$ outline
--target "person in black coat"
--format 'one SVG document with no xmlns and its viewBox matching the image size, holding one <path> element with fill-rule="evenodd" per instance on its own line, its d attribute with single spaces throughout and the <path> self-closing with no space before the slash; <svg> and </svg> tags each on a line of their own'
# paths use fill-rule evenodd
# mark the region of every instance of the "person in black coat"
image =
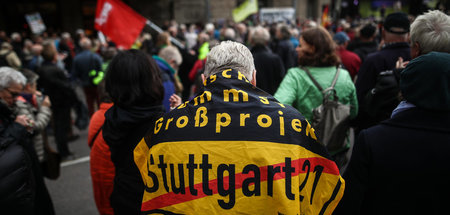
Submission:
<svg viewBox="0 0 450 215">
<path fill-rule="evenodd" d="M 14 109 L 15 99 L 21 92 L 26 82 L 26 78 L 19 72 L 9 67 L 1 67 L 0 70 L 0 205 L 2 214 L 35 214 L 50 215 L 54 214 L 53 204 L 45 184 L 37 155 L 31 140 L 31 133 L 33 130 L 33 121 L 24 115 L 16 115 Z"/>
<path fill-rule="evenodd" d="M 253 46 L 251 50 L 254 60 L 255 65 L 257 82 L 256 81 L 256 86 L 272 95 L 275 93 L 285 74 L 285 69 L 282 61 L 279 56 L 271 52 L 267 45 L 270 39 L 270 35 L 268 31 L 262 27 L 256 27 L 250 35 L 250 42 Z"/>
<path fill-rule="evenodd" d="M 391 114 L 391 118 L 378 125 L 361 132 L 354 146 L 350 162 L 344 174 L 346 185 L 343 199 L 336 210 L 336 214 L 444 214 L 448 212 L 446 205 L 450 200 L 449 192 L 450 170 L 448 151 L 450 151 L 450 106 L 450 51 L 449 42 L 450 17 L 439 11 L 432 11 L 416 18 L 411 27 L 411 55 L 413 59 L 400 74 L 400 89 L 404 99 Z M 434 35 L 430 41 L 429 35 Z"/>
<path fill-rule="evenodd" d="M 379 51 L 369 54 L 360 67 L 355 84 L 357 93 L 358 102 L 360 106 L 358 116 L 355 120 L 356 132 L 357 134 L 361 130 L 375 125 L 388 118 L 391 112 L 399 102 L 388 107 L 382 107 L 374 113 L 369 108 L 377 104 L 367 104 L 368 100 L 366 98 L 375 86 L 377 82 L 378 75 L 382 72 L 389 71 L 395 69 L 397 60 L 401 57 L 403 60 L 407 61 L 411 60 L 410 47 L 408 43 L 409 27 L 410 23 L 406 14 L 401 12 L 397 12 L 388 15 L 384 23 L 382 34 L 383 36 L 384 44 Z"/>
<path fill-rule="evenodd" d="M 150 127 L 152 128 L 157 117 L 164 112 L 162 104 L 164 93 L 158 67 L 154 60 L 141 51 L 135 50 L 129 50 L 117 54 L 110 63 L 105 79 L 106 86 L 106 90 L 113 100 L 114 105 L 105 114 L 105 122 L 103 128 L 103 137 L 105 141 L 109 146 L 111 151 L 111 158 L 116 170 L 115 174 L 113 191 L 110 198 L 111 205 L 116 215 L 124 214 L 128 215 L 133 214 L 140 214 L 141 203 L 144 190 L 144 185 L 139 171 L 134 162 L 133 151 L 136 146 L 145 135 Z"/>
<path fill-rule="evenodd" d="M 393 113 L 391 118 L 374 127 L 362 131 L 355 144 L 350 162 L 344 174 L 346 185 L 343 199 L 338 208 L 339 214 L 444 214 L 448 212 L 447 204 L 450 200 L 449 191 L 450 193 L 450 167 L 449 163 L 450 139 L 450 93 L 450 54 L 433 52 L 412 60 L 401 74 L 401 90 L 407 101 L 400 104 Z"/>
<path fill-rule="evenodd" d="M 54 130 L 57 149 L 63 159 L 67 159 L 73 157 L 73 156 L 68 147 L 68 137 L 71 125 L 71 108 L 74 103 L 76 95 L 71 87 L 66 73 L 56 65 L 57 53 L 56 48 L 52 42 L 46 41 L 43 45 L 43 50 L 42 54 L 44 61 L 42 65 L 37 72 L 40 77 L 38 81 L 38 87 L 43 89 L 43 93 L 49 96 L 52 105 L 51 106 L 54 125 Z"/>
<path fill-rule="evenodd" d="M 285 70 L 285 72 L 290 68 L 295 66 L 298 64 L 296 63 L 297 55 L 294 46 L 290 40 L 291 34 L 288 26 L 284 25 L 281 25 L 277 27 L 276 33 L 276 37 L 277 41 L 273 51 L 276 54 L 282 59 Z"/>
</svg>

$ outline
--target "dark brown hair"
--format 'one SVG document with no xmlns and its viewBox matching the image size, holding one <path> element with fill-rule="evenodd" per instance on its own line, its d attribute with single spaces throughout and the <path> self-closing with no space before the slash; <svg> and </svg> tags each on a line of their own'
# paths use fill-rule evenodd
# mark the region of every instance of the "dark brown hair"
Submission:
<svg viewBox="0 0 450 215">
<path fill-rule="evenodd" d="M 154 60 L 143 52 L 138 50 L 126 50 L 128 51 L 119 52 L 112 60 L 108 67 L 105 79 L 106 91 L 110 96 L 114 104 L 122 107 L 128 107 L 138 105 L 161 105 L 163 100 L 164 92 L 162 81 L 161 81 L 159 68 Z"/>
<path fill-rule="evenodd" d="M 301 36 L 305 42 L 314 47 L 315 49 L 314 53 L 310 53 L 304 52 L 299 54 L 299 58 L 298 61 L 299 65 L 304 66 L 324 67 L 327 66 L 338 66 L 340 63 L 340 59 L 337 53 L 335 44 L 327 30 L 322 27 L 315 27 L 317 28 L 312 28 L 305 31 L 301 33 Z"/>
</svg>

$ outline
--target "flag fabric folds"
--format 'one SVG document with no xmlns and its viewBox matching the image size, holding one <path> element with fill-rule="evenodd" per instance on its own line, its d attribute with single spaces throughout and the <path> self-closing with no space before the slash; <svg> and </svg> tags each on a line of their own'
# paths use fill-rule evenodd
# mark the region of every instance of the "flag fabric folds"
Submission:
<svg viewBox="0 0 450 215">
<path fill-rule="evenodd" d="M 314 130 L 305 118 L 292 107 L 281 104 L 269 94 L 253 86 L 241 72 L 231 69 L 227 69 L 210 76 L 205 81 L 203 90 L 197 96 L 156 120 L 153 128 L 149 128 L 149 132 L 134 149 L 134 160 L 141 173 L 145 186 L 141 209 L 142 214 L 319 214 L 330 215 L 343 195 L 345 184 L 335 163 L 331 160 L 324 147 L 317 142 Z"/>
<path fill-rule="evenodd" d="M 258 10 L 258 1 L 256 0 L 247 0 L 244 2 L 232 11 L 232 15 L 235 22 L 240 22 L 247 18 L 248 16 L 257 12 Z"/>
<path fill-rule="evenodd" d="M 124 3 L 119 0 L 98 0 L 97 5 L 95 23 L 95 29 L 100 31 L 111 39 L 120 48 L 129 49 L 135 41 L 141 32 L 146 22 L 146 18 L 143 17 L 128 6 Z"/>
</svg>

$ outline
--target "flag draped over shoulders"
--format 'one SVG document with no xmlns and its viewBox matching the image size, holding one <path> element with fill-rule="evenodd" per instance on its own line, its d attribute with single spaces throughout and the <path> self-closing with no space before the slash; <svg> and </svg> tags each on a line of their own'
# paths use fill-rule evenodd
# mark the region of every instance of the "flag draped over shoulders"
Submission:
<svg viewBox="0 0 450 215">
<path fill-rule="evenodd" d="M 216 212 L 216 213 L 275 214 L 331 214 L 344 193 L 344 182 L 335 163 L 331 161 L 325 149 L 317 142 L 314 130 L 304 117 L 293 108 L 280 103 L 269 94 L 253 86 L 240 72 L 229 69 L 210 76 L 204 83 L 204 89 L 193 99 L 181 105 L 157 120 L 149 135 L 142 139 L 134 151 L 135 162 L 141 172 L 145 187 L 141 210 L 144 214 L 155 213 L 171 213 L 194 214 Z"/>
</svg>

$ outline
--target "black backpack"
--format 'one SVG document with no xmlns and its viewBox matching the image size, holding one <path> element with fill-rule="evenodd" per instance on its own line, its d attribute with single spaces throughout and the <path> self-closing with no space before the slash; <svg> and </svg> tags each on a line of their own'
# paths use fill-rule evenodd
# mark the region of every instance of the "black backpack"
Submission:
<svg viewBox="0 0 450 215">
<path fill-rule="evenodd" d="M 6 66 L 10 66 L 9 63 L 8 64 L 6 57 L 13 51 L 10 51 L 2 55 L 0 55 L 0 67 Z"/>
<path fill-rule="evenodd" d="M 397 106 L 401 100 L 399 85 L 399 72 L 402 70 L 387 70 L 379 73 L 375 86 L 365 94 L 363 107 L 369 116 L 378 122 L 389 118 L 392 112 Z"/>
</svg>

